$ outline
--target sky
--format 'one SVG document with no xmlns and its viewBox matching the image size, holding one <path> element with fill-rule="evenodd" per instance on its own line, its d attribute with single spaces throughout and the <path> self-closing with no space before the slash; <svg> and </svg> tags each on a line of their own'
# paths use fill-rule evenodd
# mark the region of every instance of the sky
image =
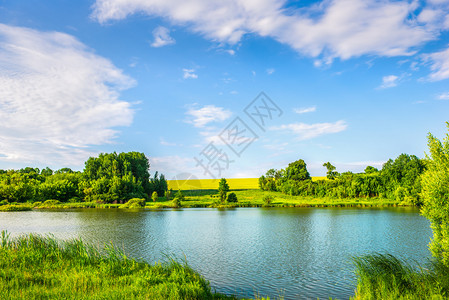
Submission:
<svg viewBox="0 0 449 300">
<path fill-rule="evenodd" d="M 449 0 L 412 1 L 362 0 L 289 1 L 263 0 L 90 0 L 0 0 L 0 169 L 18 169 L 28 166 L 57 169 L 66 167 L 82 171 L 87 158 L 103 153 L 136 151 L 145 153 L 150 162 L 150 172 L 160 171 L 168 178 L 234 178 L 259 177 L 271 168 L 280 169 L 299 158 L 304 160 L 312 176 L 325 176 L 324 162 L 331 162 L 340 171 L 362 172 L 367 165 L 379 168 L 389 159 L 404 153 L 424 158 L 427 147 L 427 136 L 429 132 L 442 139 L 447 131 L 445 122 L 449 120 Z"/>
</svg>

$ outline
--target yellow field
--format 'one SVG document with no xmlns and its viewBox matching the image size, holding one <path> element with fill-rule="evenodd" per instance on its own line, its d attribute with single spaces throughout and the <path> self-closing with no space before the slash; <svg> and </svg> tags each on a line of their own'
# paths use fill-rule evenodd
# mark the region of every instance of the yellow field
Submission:
<svg viewBox="0 0 449 300">
<path fill-rule="evenodd" d="M 199 190 L 218 189 L 219 179 L 189 179 L 187 180 L 167 180 L 169 189 L 178 190 Z M 226 179 L 229 186 L 231 190 L 236 189 L 259 189 L 258 178 L 232 178 L 230 179 Z M 326 179 L 326 177 L 312 177 L 313 181 Z"/>
</svg>

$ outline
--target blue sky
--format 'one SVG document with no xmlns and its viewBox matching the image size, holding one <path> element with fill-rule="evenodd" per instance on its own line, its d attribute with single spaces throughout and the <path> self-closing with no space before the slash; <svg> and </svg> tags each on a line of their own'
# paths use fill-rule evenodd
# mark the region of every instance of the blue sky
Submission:
<svg viewBox="0 0 449 300">
<path fill-rule="evenodd" d="M 380 168 L 385 161 L 404 153 L 425 157 L 427 132 L 443 137 L 449 110 L 449 0 L 411 1 L 339 0 L 327 1 L 291 1 L 133 0 L 61 1 L 0 0 L 0 168 L 7 169 L 29 166 L 82 169 L 87 158 L 102 152 L 138 151 L 147 154 L 151 164 L 151 173 L 157 170 L 170 178 L 194 175 L 199 178 L 226 177 L 258 177 L 270 168 L 284 168 L 289 162 L 303 158 L 313 176 L 325 175 L 323 163 L 328 161 L 336 165 L 338 171 L 362 171 L 368 164 Z M 244 109 L 249 105 L 247 112 L 272 108 L 272 116 L 262 117 L 264 124 L 261 128 Z M 262 91 L 272 100 L 256 98 Z"/>
</svg>

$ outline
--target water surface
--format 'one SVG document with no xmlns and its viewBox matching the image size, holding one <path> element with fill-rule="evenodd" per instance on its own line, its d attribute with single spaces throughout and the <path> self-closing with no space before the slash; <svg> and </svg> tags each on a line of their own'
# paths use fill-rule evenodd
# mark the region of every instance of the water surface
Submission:
<svg viewBox="0 0 449 300">
<path fill-rule="evenodd" d="M 287 299 L 303 299 L 330 298 L 347 299 L 354 293 L 355 285 L 351 256 L 377 252 L 386 252 L 423 263 L 430 255 L 427 246 L 431 236 L 429 222 L 419 214 L 418 210 L 410 208 L 385 208 L 379 209 L 349 208 L 246 208 L 221 210 L 220 209 L 195 209 L 150 211 L 146 210 L 135 211 L 114 209 L 44 210 L 21 212 L 0 212 L 0 230 L 8 230 L 13 236 L 25 233 L 52 233 L 56 237 L 65 239 L 77 237 L 99 246 L 112 242 L 126 251 L 131 256 L 151 261 L 164 260 L 167 255 L 185 258 L 192 267 L 208 279 L 217 291 L 240 296 L 252 297 L 256 294 L 273 297 L 283 296 Z"/>
</svg>

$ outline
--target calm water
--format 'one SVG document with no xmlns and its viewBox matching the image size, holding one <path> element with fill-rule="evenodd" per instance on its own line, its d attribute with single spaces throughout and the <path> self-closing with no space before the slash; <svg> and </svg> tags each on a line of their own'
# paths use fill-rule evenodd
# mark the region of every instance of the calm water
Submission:
<svg viewBox="0 0 449 300">
<path fill-rule="evenodd" d="M 166 254 L 182 258 L 186 257 L 189 264 L 207 278 L 217 291 L 251 297 L 255 295 L 275 297 L 282 295 L 287 299 L 333 298 L 346 299 L 353 295 L 355 284 L 350 257 L 372 252 L 387 252 L 422 263 L 429 255 L 427 248 L 431 235 L 428 221 L 419 215 L 417 209 L 403 208 L 368 209 L 328 208 L 319 209 L 305 208 L 248 208 L 223 210 L 199 209 L 148 211 L 137 211 L 97 209 L 0 213 L 0 229 L 7 229 L 13 236 L 28 232 L 51 233 L 60 238 L 79 237 L 98 246 L 111 241 L 125 249 L 127 254 L 150 261 L 163 260 Z"/>
</svg>

